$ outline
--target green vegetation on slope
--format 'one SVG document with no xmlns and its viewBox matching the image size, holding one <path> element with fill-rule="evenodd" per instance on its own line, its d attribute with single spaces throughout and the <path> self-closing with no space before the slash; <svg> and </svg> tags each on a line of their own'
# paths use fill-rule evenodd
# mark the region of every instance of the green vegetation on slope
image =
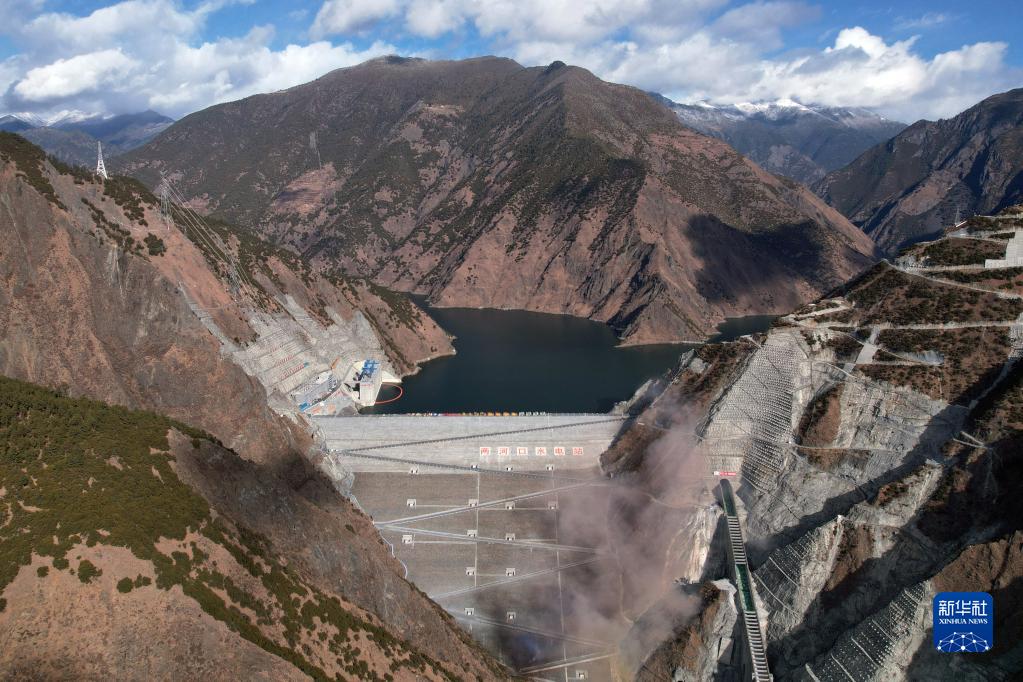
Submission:
<svg viewBox="0 0 1023 682">
<path fill-rule="evenodd" d="M 292 569 L 272 554 L 266 539 L 213 514 L 206 501 L 176 476 L 167 435 L 172 428 L 190 437 L 198 455 L 218 447 L 207 434 L 153 413 L 132 410 L 86 399 L 71 399 L 58 392 L 0 376 L 0 503 L 7 522 L 0 528 L 0 592 L 34 556 L 50 558 L 53 569 L 75 571 L 84 584 L 100 575 L 100 569 L 84 560 L 73 565 L 67 556 L 75 546 L 100 544 L 127 548 L 138 558 L 152 562 L 157 588 L 167 590 L 177 585 L 205 611 L 253 643 L 286 660 L 314 678 L 329 679 L 322 666 L 325 646 L 340 668 L 358 679 L 382 679 L 368 667 L 353 639 L 359 634 L 377 644 L 391 662 L 392 671 L 404 666 L 418 671 L 441 668 L 382 628 L 351 612 L 339 599 L 306 584 Z M 214 562 L 203 548 L 215 544 L 225 549 L 237 564 L 233 581 L 224 562 Z M 147 586 L 147 578 L 125 576 L 118 581 L 118 590 L 124 593 Z M 164 546 L 175 540 L 182 549 L 166 554 L 157 547 L 158 540 Z M 248 573 L 247 587 L 238 584 L 238 573 Z M 315 652 L 308 642 L 323 642 Z"/>
<path fill-rule="evenodd" d="M 0 537 L 0 589 L 10 583 L 21 566 L 28 564 L 33 553 L 61 561 L 74 544 L 99 542 L 126 547 L 141 558 L 153 559 L 159 569 L 163 568 L 152 543 L 156 537 L 183 538 L 186 530 L 209 518 L 209 509 L 197 495 L 178 482 L 169 465 L 170 455 L 150 455 L 150 447 L 167 452 L 167 431 L 173 427 L 197 439 L 207 435 L 149 412 L 135 412 L 84 399 L 70 399 L 49 390 L 0 376 L 0 485 L 21 504 L 5 500 L 12 516 Z M 105 538 L 97 532 L 101 529 L 111 534 Z"/>
<path fill-rule="evenodd" d="M 136 242 L 127 229 L 108 219 L 105 212 L 99 207 L 83 196 L 80 201 L 88 208 L 94 224 L 102 233 L 124 251 L 141 255 L 141 244 Z"/>
<path fill-rule="evenodd" d="M 66 208 L 57 196 L 53 186 L 45 172 L 46 154 L 38 147 L 17 134 L 0 131 L 0 159 L 12 163 L 16 166 L 18 175 L 22 177 L 43 196 L 52 203 L 61 208 Z"/>
<path fill-rule="evenodd" d="M 870 276 L 864 277 L 848 287 L 846 297 L 856 305 L 856 309 L 851 316 L 858 325 L 890 322 L 897 325 L 925 323 L 930 324 L 1013 319 L 1023 311 L 1023 301 L 999 298 L 995 295 L 961 288 L 950 285 L 946 286 L 924 278 L 903 273 L 887 264 L 881 264 L 871 270 Z"/>
<path fill-rule="evenodd" d="M 113 199 L 129 219 L 144 226 L 149 226 L 144 217 L 144 203 L 155 207 L 158 203 L 156 198 L 142 183 L 135 179 L 127 176 L 114 175 L 103 181 L 104 194 Z"/>
<path fill-rule="evenodd" d="M 150 256 L 160 256 L 166 252 L 166 246 L 162 239 L 150 232 L 145 238 L 144 241 Z"/>
<path fill-rule="evenodd" d="M 835 333 L 825 345 L 835 350 L 840 361 L 852 361 L 861 347 L 847 333 L 864 342 L 870 334 L 869 325 L 882 324 L 936 326 L 932 329 L 883 329 L 876 340 L 880 349 L 872 363 L 858 366 L 856 372 L 876 380 L 907 387 L 936 399 L 965 406 L 982 394 L 1001 372 L 1012 348 L 1006 326 L 983 326 L 987 322 L 1010 322 L 1023 312 L 1023 301 L 1017 298 L 999 297 L 994 290 L 1014 287 L 1013 280 L 1023 269 L 1015 268 L 939 272 L 943 282 L 934 277 L 901 271 L 885 261 L 842 288 L 843 295 L 856 306 L 840 315 L 852 326 L 832 329 Z M 973 264 L 986 257 L 1001 256 L 1005 245 L 976 239 L 946 237 L 936 241 L 907 248 L 903 253 L 922 255 L 947 264 Z M 934 352 L 933 363 L 911 355 Z M 818 321 L 835 320 L 839 315 L 819 316 Z"/>
<path fill-rule="evenodd" d="M 203 219 L 225 243 L 231 245 L 235 251 L 238 263 L 244 274 L 251 279 L 257 272 L 261 272 L 279 287 L 283 288 L 283 284 L 270 266 L 271 259 L 276 259 L 289 268 L 307 284 L 311 283 L 312 277 L 308 264 L 296 253 L 268 242 L 255 234 L 217 217 L 207 216 Z"/>
<path fill-rule="evenodd" d="M 1003 257 L 1005 252 L 1005 244 L 986 240 L 958 238 L 946 238 L 909 251 L 925 259 L 927 264 L 933 266 L 950 266 L 983 265 L 986 259 L 994 259 Z"/>
</svg>

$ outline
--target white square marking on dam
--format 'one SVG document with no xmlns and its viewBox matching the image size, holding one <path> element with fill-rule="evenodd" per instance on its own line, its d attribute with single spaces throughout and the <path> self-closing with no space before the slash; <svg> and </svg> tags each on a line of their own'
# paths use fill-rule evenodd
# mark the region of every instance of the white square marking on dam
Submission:
<svg viewBox="0 0 1023 682">
<path fill-rule="evenodd" d="M 409 466 L 419 466 L 421 474 L 433 473 L 425 464 L 470 468 L 476 465 L 486 468 L 497 444 L 499 455 L 504 455 L 506 446 L 500 445 L 500 440 L 516 442 L 516 455 L 523 458 L 515 467 L 516 471 L 544 470 L 544 464 L 533 460 L 547 456 L 549 452 L 566 453 L 569 447 L 576 461 L 567 460 L 560 468 L 589 468 L 595 465 L 598 457 L 609 445 L 624 422 L 625 417 L 603 414 L 563 415 L 552 414 L 508 417 L 462 416 L 374 415 L 347 417 L 313 417 L 311 421 L 333 451 L 355 451 L 366 457 L 342 456 L 345 467 L 352 471 L 409 471 Z"/>
</svg>

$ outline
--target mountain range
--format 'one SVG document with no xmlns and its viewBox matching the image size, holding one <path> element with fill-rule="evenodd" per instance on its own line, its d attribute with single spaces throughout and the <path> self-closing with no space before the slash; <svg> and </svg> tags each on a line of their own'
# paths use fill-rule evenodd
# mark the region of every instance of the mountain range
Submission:
<svg viewBox="0 0 1023 682">
<path fill-rule="evenodd" d="M 607 645 L 614 679 L 750 679 L 742 636 L 756 623 L 774 679 L 1015 679 L 1023 656 L 1023 470 L 1023 275 L 1018 267 L 984 267 L 1019 247 L 1021 90 L 998 95 L 947 121 L 917 123 L 814 186 L 834 207 L 793 180 L 773 175 L 721 140 L 693 131 L 654 98 L 557 62 L 541 69 L 493 58 L 446 62 L 386 58 L 331 73 L 307 85 L 197 111 L 109 164 L 137 175 L 102 178 L 54 159 L 19 135 L 0 131 L 0 465 L 0 634 L 0 669 L 10 678 L 147 677 L 412 680 L 507 679 L 511 674 L 414 585 L 371 519 L 346 494 L 344 461 L 323 450 L 291 392 L 338 360 L 377 356 L 399 375 L 452 348 L 445 332 L 399 290 L 423 293 L 442 305 L 482 305 L 573 313 L 607 321 L 630 343 L 702 336 L 724 315 L 775 310 L 788 312 L 765 333 L 697 346 L 621 411 L 624 427 L 600 461 L 601 484 L 630 493 L 599 516 L 537 477 L 561 516 L 664 540 L 618 547 L 575 567 L 589 572 L 608 560 L 623 574 L 612 608 L 624 614 L 625 584 L 649 578 L 649 606 L 629 615 L 625 639 Z M 988 591 L 998 603 L 994 649 L 971 657 L 936 652 L 929 634 L 934 596 L 964 588 Z M 512 634 L 502 646 L 533 648 L 529 604 L 493 607 Z M 953 225 L 947 211 L 966 199 L 1001 212 Z M 871 236 L 890 252 L 924 234 L 937 238 L 880 263 Z M 181 191 L 186 201 L 160 202 L 152 191 L 163 176 Z M 502 486 L 462 510 L 510 502 Z M 730 503 L 707 472 L 738 483 Z M 567 593 L 581 620 L 601 615 Z M 500 570 L 488 579 L 534 580 Z M 398 459 L 401 479 L 420 469 Z M 99 125 L 82 135 L 117 135 Z"/>
<path fill-rule="evenodd" d="M 826 173 L 845 166 L 869 148 L 890 138 L 905 128 L 905 124 L 887 119 L 867 109 L 803 104 L 790 100 L 760 103 L 743 103 L 720 105 L 703 102 L 688 104 L 674 102 L 656 93 L 650 94 L 671 109 L 684 124 L 702 133 L 722 139 L 767 170 L 808 185 L 824 177 Z"/>
<path fill-rule="evenodd" d="M 97 142 L 103 142 L 105 157 L 111 157 L 139 146 L 150 140 L 173 123 L 173 119 L 151 111 L 105 117 L 85 114 L 67 115 L 51 120 L 43 120 L 25 114 L 15 115 L 10 114 L 0 117 L 0 131 L 15 132 L 38 145 L 61 161 L 90 168 L 96 165 Z"/>
<path fill-rule="evenodd" d="M 524 309 L 584 316 L 609 323 L 628 343 L 661 342 L 705 337 L 724 317 L 785 310 L 824 291 L 866 266 L 874 256 L 873 245 L 853 225 L 799 184 L 769 174 L 723 142 L 694 132 L 641 90 L 603 82 L 585 70 L 559 63 L 529 69 L 505 58 L 480 58 L 448 63 L 391 57 L 336 71 L 307 84 L 206 109 L 183 118 L 151 142 L 120 157 L 117 168 L 155 185 L 161 172 L 174 180 L 199 209 L 223 216 L 299 253 L 319 270 L 366 276 L 385 286 L 426 295 L 437 305 Z"/>
<path fill-rule="evenodd" d="M 831 173 L 814 186 L 815 191 L 872 237 L 887 253 L 894 253 L 902 245 L 938 234 L 948 225 L 977 213 L 989 213 L 1023 201 L 1023 89 L 1015 89 L 988 98 L 950 119 L 917 122 L 891 139 L 872 148 L 847 166 Z"/>
</svg>

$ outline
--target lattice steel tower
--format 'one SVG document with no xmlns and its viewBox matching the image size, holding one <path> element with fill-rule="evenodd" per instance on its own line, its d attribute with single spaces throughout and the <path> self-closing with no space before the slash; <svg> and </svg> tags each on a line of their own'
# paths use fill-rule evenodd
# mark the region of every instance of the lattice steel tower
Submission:
<svg viewBox="0 0 1023 682">
<path fill-rule="evenodd" d="M 105 179 L 108 177 L 102 153 L 102 145 L 99 141 L 97 142 L 98 152 L 96 169 L 95 173 Z"/>
<path fill-rule="evenodd" d="M 160 199 L 160 211 L 168 233 L 174 224 L 173 212 L 170 193 L 171 192 L 169 183 L 161 172 L 160 174 L 161 182 L 157 189 L 157 193 Z"/>
</svg>

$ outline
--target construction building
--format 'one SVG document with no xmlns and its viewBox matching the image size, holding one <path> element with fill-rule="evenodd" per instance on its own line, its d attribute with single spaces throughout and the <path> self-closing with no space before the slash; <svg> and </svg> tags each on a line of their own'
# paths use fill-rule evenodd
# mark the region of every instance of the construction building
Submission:
<svg viewBox="0 0 1023 682">
<path fill-rule="evenodd" d="M 300 410 L 304 412 L 317 403 L 321 402 L 337 390 L 341 384 L 340 380 L 329 369 L 317 375 L 314 380 L 302 385 L 290 394 L 292 401 L 298 405 Z"/>
<path fill-rule="evenodd" d="M 344 392 L 357 406 L 366 407 L 374 405 L 377 401 L 381 387 L 384 383 L 395 384 L 400 383 L 400 379 L 383 369 L 379 360 L 371 359 L 365 359 L 351 362 L 341 382 L 341 387 Z"/>
</svg>

